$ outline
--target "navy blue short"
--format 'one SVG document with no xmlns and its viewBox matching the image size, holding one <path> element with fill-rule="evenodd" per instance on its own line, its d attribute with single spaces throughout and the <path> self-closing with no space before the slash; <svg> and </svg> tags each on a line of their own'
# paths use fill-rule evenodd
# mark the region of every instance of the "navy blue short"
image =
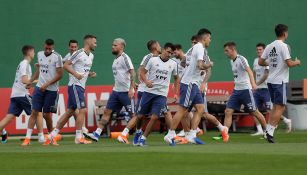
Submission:
<svg viewBox="0 0 307 175">
<path fill-rule="evenodd" d="M 287 89 L 288 83 L 276 84 L 274 84 L 268 83 L 268 87 L 272 103 L 275 104 L 282 105 L 286 105 L 287 101 Z"/>
<path fill-rule="evenodd" d="M 252 112 L 256 111 L 257 108 L 256 107 L 254 98 L 252 90 L 248 89 L 244 90 L 234 90 L 230 98 L 227 103 L 226 107 L 232 109 L 239 111 L 240 111 L 241 107 L 241 105 L 244 105 L 244 110 L 247 112 Z"/>
<path fill-rule="evenodd" d="M 266 88 L 259 88 L 261 89 L 257 89 L 254 93 L 254 97 L 256 105 L 256 106 L 260 111 L 271 110 L 271 100 L 269 90 Z"/>
<path fill-rule="evenodd" d="M 56 111 L 58 103 L 58 93 L 57 91 L 53 91 L 45 90 L 44 92 L 40 91 L 39 87 L 35 87 L 34 92 L 33 90 L 32 105 L 32 109 L 36 110 L 37 111 L 47 113 L 51 112 L 56 113 Z"/>
<path fill-rule="evenodd" d="M 113 90 L 110 97 L 109 97 L 106 108 L 118 113 L 122 110 L 123 106 L 125 109 L 125 110 L 131 114 L 134 114 L 134 109 L 135 109 L 134 105 L 134 101 L 133 99 L 131 100 L 128 95 L 128 92 L 118 92 Z"/>
<path fill-rule="evenodd" d="M 208 106 L 205 94 L 203 92 L 202 95 L 204 103 L 204 112 L 208 113 L 208 107 L 206 106 Z"/>
<path fill-rule="evenodd" d="M 86 104 L 84 92 L 85 92 L 84 88 L 80 86 L 76 85 L 71 85 L 73 86 L 68 86 L 68 108 L 73 110 L 78 109 L 86 108 Z"/>
<path fill-rule="evenodd" d="M 190 111 L 196 103 L 197 104 L 204 104 L 204 99 L 201 92 L 199 88 L 196 84 L 191 84 L 187 85 L 182 83 L 180 83 L 180 97 L 179 104 L 183 107 L 187 108 Z"/>
<path fill-rule="evenodd" d="M 19 117 L 22 112 L 22 111 L 26 111 L 24 112 L 28 115 L 32 114 L 31 113 L 32 100 L 31 96 L 26 95 L 25 97 L 13 97 L 10 99 L 10 103 L 8 111 L 8 114 L 11 114 L 17 117 Z"/>
<path fill-rule="evenodd" d="M 159 117 L 161 117 L 163 113 L 167 112 L 166 106 L 167 100 L 166 96 L 158 95 L 146 92 L 143 92 L 142 98 L 141 99 L 139 108 L 138 113 L 140 115 L 154 114 L 158 116 Z"/>
</svg>

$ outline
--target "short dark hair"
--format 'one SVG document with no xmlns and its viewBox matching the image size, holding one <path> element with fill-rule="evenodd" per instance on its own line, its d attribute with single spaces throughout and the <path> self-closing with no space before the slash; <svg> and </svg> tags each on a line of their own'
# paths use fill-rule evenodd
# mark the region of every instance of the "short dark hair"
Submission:
<svg viewBox="0 0 307 175">
<path fill-rule="evenodd" d="M 164 49 L 169 48 L 171 48 L 172 51 L 176 50 L 175 49 L 174 45 L 171 43 L 167 42 L 166 44 L 165 42 Z"/>
<path fill-rule="evenodd" d="M 197 35 L 193 35 L 191 38 L 191 41 L 196 40 L 198 40 L 198 36 Z"/>
<path fill-rule="evenodd" d="M 175 51 L 176 50 L 182 50 L 182 48 L 181 44 L 174 44 Z"/>
<path fill-rule="evenodd" d="M 49 38 L 50 39 L 47 39 L 45 40 L 45 44 L 50 46 L 53 45 L 54 45 L 54 40 Z"/>
<path fill-rule="evenodd" d="M 198 38 L 203 35 L 208 34 L 212 35 L 211 34 L 211 33 L 208 29 L 204 28 L 203 28 L 199 30 L 197 34 Z"/>
<path fill-rule="evenodd" d="M 258 47 L 262 47 L 263 49 L 267 46 L 263 43 L 259 43 L 255 46 Z"/>
<path fill-rule="evenodd" d="M 91 38 L 95 38 L 96 40 L 97 37 L 93 35 L 89 34 L 85 35 L 83 39 L 85 40 Z"/>
<path fill-rule="evenodd" d="M 237 48 L 236 47 L 236 43 L 232 41 L 228 42 L 227 41 L 224 45 L 224 48 L 229 47 Z"/>
<path fill-rule="evenodd" d="M 288 26 L 283 24 L 279 24 L 275 26 L 275 33 L 277 37 L 280 37 L 284 35 L 284 33 L 288 31 Z"/>
<path fill-rule="evenodd" d="M 78 44 L 78 41 L 74 39 L 71 39 L 69 42 L 69 47 L 71 43 L 75 43 Z"/>
<path fill-rule="evenodd" d="M 29 45 L 24 45 L 22 48 L 22 52 L 24 56 L 28 53 L 28 51 L 32 50 L 35 48 L 33 46 Z"/>
<path fill-rule="evenodd" d="M 159 41 L 153 40 L 149 40 L 147 43 L 147 49 L 150 51 L 151 50 L 153 45 L 157 43 Z"/>
</svg>

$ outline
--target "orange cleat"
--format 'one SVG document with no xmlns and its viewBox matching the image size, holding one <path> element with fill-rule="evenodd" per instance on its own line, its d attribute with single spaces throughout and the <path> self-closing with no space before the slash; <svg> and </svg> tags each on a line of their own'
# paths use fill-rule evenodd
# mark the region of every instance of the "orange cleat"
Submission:
<svg viewBox="0 0 307 175">
<path fill-rule="evenodd" d="M 187 139 L 183 138 L 180 140 L 181 141 L 176 144 L 188 144 L 189 142 Z"/>
<path fill-rule="evenodd" d="M 225 126 L 221 133 L 223 140 L 224 143 L 227 143 L 229 139 L 228 128 L 226 127 Z"/>
<path fill-rule="evenodd" d="M 22 144 L 20 145 L 22 146 L 26 146 L 30 145 L 30 138 L 25 138 Z"/>
<path fill-rule="evenodd" d="M 58 133 L 55 137 L 55 140 L 58 141 L 62 140 L 62 136 L 59 134 Z"/>
<path fill-rule="evenodd" d="M 50 140 L 47 136 L 47 138 L 44 143 L 43 145 L 46 146 L 51 145 L 55 146 L 59 146 L 59 144 L 58 144 L 56 139 L 52 137 L 51 138 Z"/>
<path fill-rule="evenodd" d="M 91 144 L 92 142 L 87 140 L 84 138 L 77 139 L 76 137 L 75 142 L 77 144 Z"/>
<path fill-rule="evenodd" d="M 129 144 L 129 142 L 127 138 L 127 136 L 121 135 L 120 134 L 117 138 L 118 141 L 122 143 Z"/>
</svg>

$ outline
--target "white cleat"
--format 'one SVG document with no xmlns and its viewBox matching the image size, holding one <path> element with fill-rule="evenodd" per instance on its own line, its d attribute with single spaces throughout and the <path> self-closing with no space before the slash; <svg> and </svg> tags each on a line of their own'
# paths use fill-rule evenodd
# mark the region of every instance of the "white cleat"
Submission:
<svg viewBox="0 0 307 175">
<path fill-rule="evenodd" d="M 177 136 L 182 137 L 186 136 L 185 135 L 185 134 L 184 130 L 181 130 L 177 135 Z"/>
<path fill-rule="evenodd" d="M 264 135 L 264 134 L 263 130 L 261 133 L 261 131 L 257 131 L 256 133 L 251 134 L 251 136 L 257 136 Z"/>
</svg>

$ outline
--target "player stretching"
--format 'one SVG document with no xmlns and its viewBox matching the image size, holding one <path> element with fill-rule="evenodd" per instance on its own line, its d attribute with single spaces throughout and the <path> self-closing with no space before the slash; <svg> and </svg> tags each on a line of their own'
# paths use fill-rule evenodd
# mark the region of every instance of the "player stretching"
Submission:
<svg viewBox="0 0 307 175">
<path fill-rule="evenodd" d="M 257 118 L 261 125 L 265 130 L 266 126 L 266 122 L 264 116 L 260 113 L 256 107 L 252 90 L 256 90 L 257 86 L 254 79 L 253 73 L 249 66 L 248 62 L 246 58 L 238 54 L 236 48 L 236 44 L 233 42 L 227 42 L 224 46 L 224 51 L 226 55 L 231 61 L 230 61 L 232 68 L 234 79 L 235 86 L 232 94 L 226 105 L 224 125 L 228 128 L 231 126 L 232 120 L 232 115 L 235 110 L 240 111 L 242 105 L 244 105 L 246 111 Z M 227 132 L 227 137 L 223 137 L 223 140 L 225 143 L 228 142 L 229 136 Z"/>
<path fill-rule="evenodd" d="M 203 114 L 204 110 L 204 103 L 203 98 L 201 94 L 200 87 L 203 78 L 201 74 L 202 70 L 206 70 L 213 65 L 211 63 L 207 65 L 203 62 L 204 52 L 204 48 L 209 45 L 211 36 L 211 32 L 206 29 L 200 29 L 198 33 L 199 42 L 191 48 L 189 54 L 188 52 L 185 59 L 190 60 L 189 63 L 181 80 L 180 89 L 180 96 L 179 109 L 172 120 L 171 126 L 167 134 L 164 138 L 165 141 L 171 145 L 175 145 L 174 138 L 176 135 L 175 130 L 182 119 L 193 106 L 196 110 L 196 111 L 191 121 L 191 129 L 188 135 L 187 140 L 191 143 L 200 144 L 204 144 L 204 142 L 197 138 L 196 133 L 197 133 L 197 129 L 200 119 Z"/>
<path fill-rule="evenodd" d="M 63 66 L 62 59 L 61 55 L 54 51 L 54 41 L 51 39 L 46 39 L 44 46 L 44 50 L 37 53 L 39 68 L 39 77 L 38 82 L 33 92 L 32 105 L 32 112 L 28 122 L 28 126 L 25 140 L 22 144 L 22 146 L 26 146 L 30 144 L 30 140 L 34 126 L 36 123 L 38 131 L 39 139 L 40 142 L 44 141 L 43 128 L 43 121 L 40 114 L 38 113 L 42 112 L 47 124 L 47 127 L 51 130 L 52 126 L 51 112 L 56 114 L 57 110 L 58 92 L 59 85 L 59 81 L 62 77 L 63 73 Z"/>
<path fill-rule="evenodd" d="M 294 61 L 291 58 L 289 48 L 285 42 L 288 37 L 288 26 L 282 24 L 278 24 L 275 28 L 275 32 L 277 39 L 267 46 L 258 62 L 262 66 L 269 66 L 268 87 L 273 105 L 273 109 L 272 109 L 266 131 L 266 135 L 267 139 L 270 143 L 274 143 L 274 132 L 285 109 L 285 106 L 287 102 L 287 87 L 289 80 L 289 67 L 294 67 L 300 65 L 300 60 L 296 58 Z"/>
<path fill-rule="evenodd" d="M 145 63 L 143 67 L 141 67 L 140 74 L 141 78 L 146 85 L 140 103 L 138 110 L 138 118 L 144 118 L 146 114 L 151 114 L 151 118 L 154 122 L 146 127 L 144 134 L 140 137 L 140 146 L 144 146 L 146 139 L 149 135 L 151 131 L 155 121 L 161 116 L 166 105 L 168 90 L 169 92 L 169 87 L 171 76 L 174 75 L 174 93 L 176 94 L 177 92 L 179 80 L 177 73 L 178 68 L 178 64 L 174 61 L 169 59 L 172 55 L 175 49 L 172 43 L 166 43 L 163 48 L 162 54 L 160 56 L 156 56 L 152 58 Z"/>
<path fill-rule="evenodd" d="M 32 75 L 31 65 L 30 64 L 33 59 L 35 54 L 34 49 L 34 47 L 29 45 L 25 45 L 22 49 L 23 56 L 24 58 L 19 64 L 16 71 L 14 83 L 13 84 L 9 107 L 7 115 L 0 121 L 0 131 L 2 131 L 2 143 L 6 143 L 8 138 L 8 134 L 4 129 L 15 117 L 19 117 L 23 110 L 28 115 L 32 114 L 31 113 L 31 106 L 32 100 L 28 90 L 35 79 L 36 78 L 35 76 L 31 77 Z"/>
<path fill-rule="evenodd" d="M 256 80 L 257 87 L 258 87 L 256 91 L 254 92 L 254 96 L 256 105 L 260 112 L 261 111 L 265 111 L 270 112 L 272 106 L 271 104 L 271 100 L 267 84 L 267 80 L 269 73 L 269 66 L 260 66 L 258 63 L 259 57 L 260 59 L 262 55 L 265 48 L 265 44 L 261 43 L 257 43 L 256 48 L 257 58 L 254 59 L 253 69 Z M 260 123 L 255 119 L 256 126 L 257 130 L 257 132 L 253 134 L 251 134 L 251 136 L 264 135 L 264 133 Z M 283 122 L 287 125 L 287 133 L 292 131 L 291 130 L 291 119 L 287 119 L 286 117 L 282 116 L 281 118 Z"/>
<path fill-rule="evenodd" d="M 69 57 L 70 58 L 78 49 L 78 41 L 73 39 L 72 38 L 69 42 L 69 53 L 67 53 L 65 57 L 63 59 L 63 63 L 64 65 L 65 61 L 67 61 Z M 85 120 L 82 127 L 82 132 L 84 133 L 88 133 L 88 129 L 85 126 Z M 77 122 L 77 116 L 78 110 L 76 109 L 75 113 L 73 115 L 74 118 Z"/>
<path fill-rule="evenodd" d="M 130 58 L 124 51 L 126 44 L 125 40 L 121 38 L 118 38 L 113 41 L 112 48 L 112 54 L 116 56 L 112 66 L 115 83 L 112 93 L 108 100 L 106 108 L 102 117 L 98 124 L 98 128 L 92 133 L 88 134 L 84 133 L 85 136 L 97 142 L 106 124 L 109 122 L 112 112 L 116 112 L 119 113 L 123 106 L 126 110 L 132 117 L 130 121 L 132 123 L 136 123 L 137 119 L 134 113 L 134 104 L 133 100 L 135 91 L 134 88 L 134 83 L 135 74 L 133 66 Z M 125 128 L 121 135 L 119 136 L 118 141 L 129 144 L 127 137 L 131 128 Z"/>
<path fill-rule="evenodd" d="M 77 115 L 76 124 L 76 131 L 75 144 L 87 144 L 92 143 L 84 138 L 82 134 L 82 128 L 84 121 L 86 113 L 86 107 L 85 94 L 84 96 L 86 83 L 88 77 L 92 77 L 92 78 L 96 77 L 96 73 L 90 71 L 93 63 L 94 56 L 91 52 L 95 50 L 96 46 L 96 37 L 92 35 L 86 35 L 84 38 L 84 47 L 76 52 L 66 61 L 64 65 L 64 69 L 69 73 L 68 94 L 68 108 L 66 112 L 62 115 L 60 119 L 59 119 L 55 128 L 51 133 L 46 141 L 45 145 L 53 144 L 57 145 L 55 137 L 65 125 L 71 116 L 75 114 Z M 78 110 L 78 113 L 75 111 Z"/>
</svg>

